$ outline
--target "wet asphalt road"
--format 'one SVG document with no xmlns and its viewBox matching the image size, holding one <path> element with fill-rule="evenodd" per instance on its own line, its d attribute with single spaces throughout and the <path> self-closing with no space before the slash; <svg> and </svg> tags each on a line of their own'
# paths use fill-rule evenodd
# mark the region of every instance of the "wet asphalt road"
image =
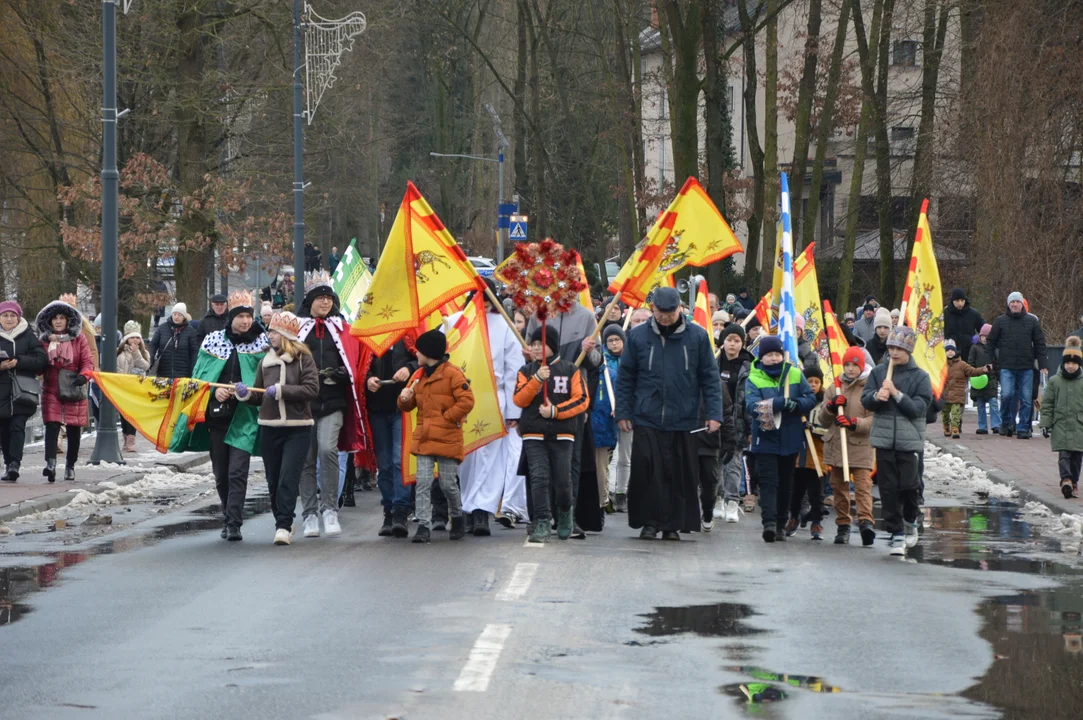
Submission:
<svg viewBox="0 0 1083 720">
<path fill-rule="evenodd" d="M 97 552 L 27 558 L 1 545 L 0 592 L 9 624 L 0 626 L 0 717 L 16 718 L 661 718 L 666 717 L 1077 718 L 1083 703 L 1083 658 L 1070 650 L 1078 632 L 1082 585 L 1073 568 L 1060 565 L 1048 543 L 1032 540 L 1011 521 L 1012 508 L 932 509 L 921 563 L 890 558 L 882 541 L 872 550 L 810 542 L 806 530 L 784 544 L 764 545 L 754 515 L 678 543 L 644 542 L 613 516 L 602 535 L 540 547 L 524 547 L 525 532 L 496 528 L 493 537 L 450 542 L 442 532 L 429 547 L 379 538 L 375 494 L 359 492 L 359 508 L 343 511 L 344 536 L 272 547 L 273 522 L 264 514 L 245 523 L 243 544 L 220 541 L 214 519 L 194 513 L 163 518 L 160 529 L 127 531 L 97 545 Z M 741 684 L 782 700 L 755 705 L 746 703 Z"/>
</svg>

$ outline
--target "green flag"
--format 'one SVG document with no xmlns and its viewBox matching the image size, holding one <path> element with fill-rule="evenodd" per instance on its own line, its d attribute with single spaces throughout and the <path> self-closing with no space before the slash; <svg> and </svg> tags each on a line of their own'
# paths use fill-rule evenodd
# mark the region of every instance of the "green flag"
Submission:
<svg viewBox="0 0 1083 720">
<path fill-rule="evenodd" d="M 360 304 L 368 291 L 372 279 L 372 275 L 356 247 L 356 238 L 354 238 L 344 252 L 332 279 L 332 285 L 333 289 L 340 299 L 342 313 L 351 324 L 358 317 Z"/>
</svg>

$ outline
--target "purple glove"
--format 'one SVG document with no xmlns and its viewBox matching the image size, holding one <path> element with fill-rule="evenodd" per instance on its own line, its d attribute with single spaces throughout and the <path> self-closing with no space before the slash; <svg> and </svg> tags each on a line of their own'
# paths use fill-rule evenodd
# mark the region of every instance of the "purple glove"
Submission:
<svg viewBox="0 0 1083 720">
<path fill-rule="evenodd" d="M 234 388 L 236 396 L 240 399 L 247 397 L 249 393 L 248 387 L 242 382 L 239 382 L 235 384 Z"/>
<path fill-rule="evenodd" d="M 265 389 L 265 397 L 268 399 L 275 400 L 277 393 L 277 385 L 273 385 Z"/>
</svg>

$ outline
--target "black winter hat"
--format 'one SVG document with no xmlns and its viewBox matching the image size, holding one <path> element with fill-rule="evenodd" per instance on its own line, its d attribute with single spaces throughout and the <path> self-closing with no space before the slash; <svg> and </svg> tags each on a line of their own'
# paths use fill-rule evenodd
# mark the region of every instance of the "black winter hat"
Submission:
<svg viewBox="0 0 1083 720">
<path fill-rule="evenodd" d="M 447 348 L 446 336 L 438 330 L 431 330 L 424 333 L 417 338 L 415 345 L 416 349 L 428 358 L 435 359 L 441 359 L 446 354 Z"/>
<path fill-rule="evenodd" d="M 554 327 L 547 327 L 545 330 L 545 343 L 554 355 L 559 354 L 560 342 L 559 332 Z M 539 325 L 531 335 L 530 340 L 531 344 L 542 340 L 543 326 Z"/>
<path fill-rule="evenodd" d="M 867 312 L 871 311 L 875 313 L 876 307 L 870 303 L 866 303 L 863 307 L 862 312 Z"/>
<path fill-rule="evenodd" d="M 813 377 L 817 377 L 822 383 L 824 379 L 824 376 L 822 371 L 818 364 L 803 370 L 806 380 Z"/>
<path fill-rule="evenodd" d="M 951 297 L 951 301 L 953 302 L 956 300 L 968 300 L 964 289 L 957 287 L 952 290 Z"/>
<path fill-rule="evenodd" d="M 210 299 L 210 303 L 227 303 L 227 296 L 223 294 L 214 294 Z"/>
<path fill-rule="evenodd" d="M 718 342 L 720 344 L 725 341 L 728 336 L 736 334 L 741 338 L 742 342 L 746 341 L 746 334 L 744 328 L 740 325 L 736 323 L 731 323 L 723 328 L 719 335 Z"/>
<path fill-rule="evenodd" d="M 614 335 L 618 336 L 623 342 L 627 342 L 626 334 L 619 324 L 612 324 L 607 326 L 606 326 L 602 333 L 602 338 L 603 344 L 607 342 L 609 338 Z"/>
</svg>

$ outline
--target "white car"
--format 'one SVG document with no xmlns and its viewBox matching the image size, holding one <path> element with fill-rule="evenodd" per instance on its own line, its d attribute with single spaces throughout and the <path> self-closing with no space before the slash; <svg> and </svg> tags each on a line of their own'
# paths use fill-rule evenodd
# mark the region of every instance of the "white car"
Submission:
<svg viewBox="0 0 1083 720">
<path fill-rule="evenodd" d="M 466 258 L 472 263 L 479 275 L 485 277 L 493 277 L 497 265 L 493 259 L 479 256 L 474 256 Z"/>
</svg>

